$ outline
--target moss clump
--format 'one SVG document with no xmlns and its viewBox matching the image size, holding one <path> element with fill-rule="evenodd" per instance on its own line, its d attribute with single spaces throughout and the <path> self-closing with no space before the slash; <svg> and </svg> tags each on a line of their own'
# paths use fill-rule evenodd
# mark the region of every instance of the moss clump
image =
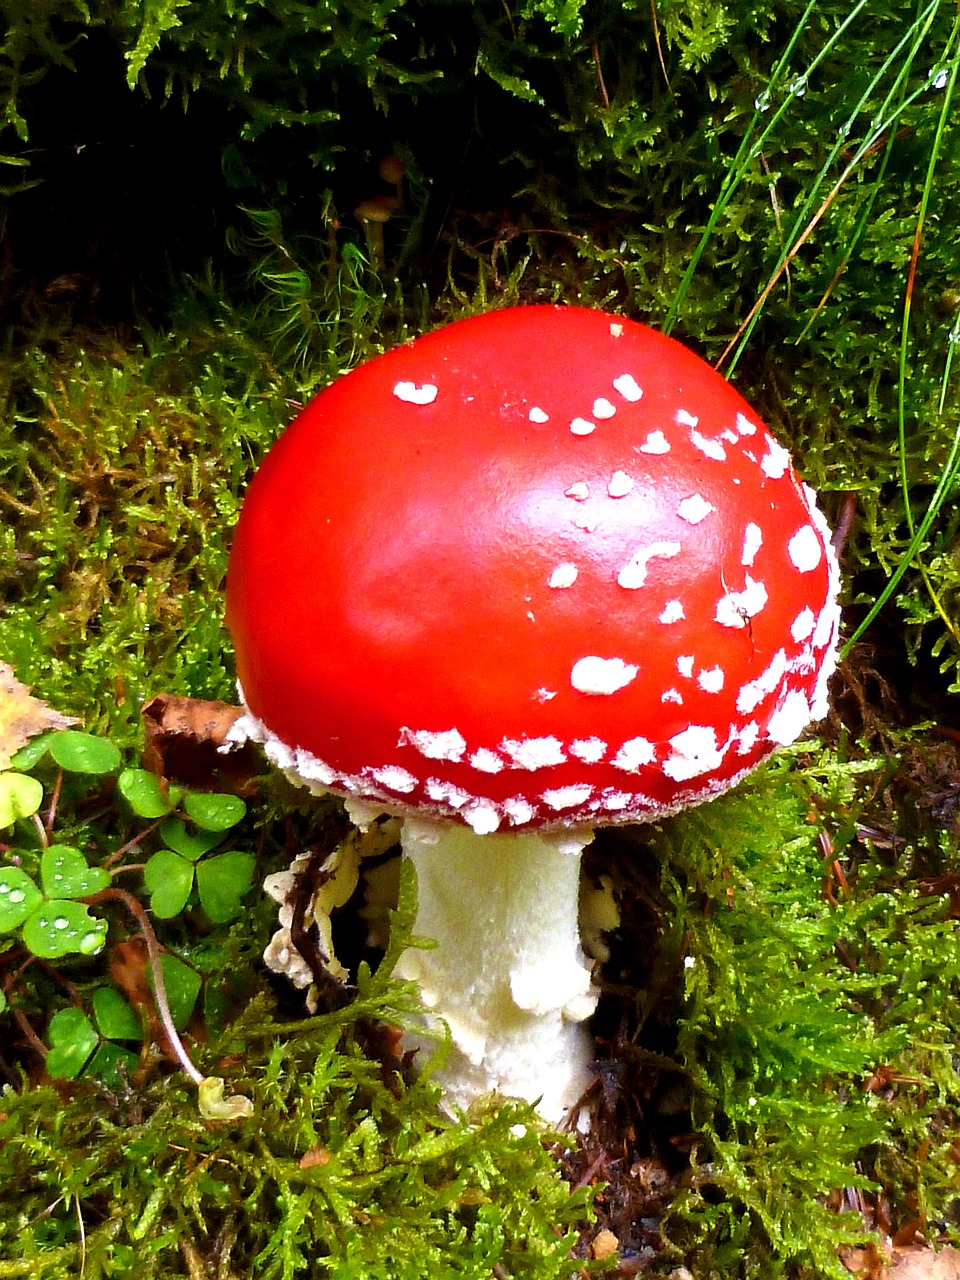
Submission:
<svg viewBox="0 0 960 1280">
<path fill-rule="evenodd" d="M 957 1163 L 954 1128 L 960 1093 L 955 1047 L 960 1015 L 960 923 L 946 884 L 926 878 L 927 858 L 957 863 L 956 841 L 889 841 L 868 798 L 890 769 L 886 761 L 842 762 L 832 753 L 800 748 L 796 767 L 783 755 L 734 793 L 664 828 L 652 845 L 664 860 L 662 889 L 671 904 L 668 931 L 684 996 L 675 1055 L 692 1082 L 692 1126 L 697 1135 L 694 1179 L 669 1210 L 665 1232 L 704 1269 L 739 1275 L 781 1276 L 812 1265 L 818 1274 L 844 1274 L 837 1248 L 863 1241 L 878 1223 L 920 1221 L 926 1237 L 951 1234 Z"/>
<path fill-rule="evenodd" d="M 299 1275 L 413 1280 L 429 1272 L 485 1278 L 501 1267 L 508 1275 L 543 1280 L 576 1275 L 580 1264 L 570 1259 L 576 1225 L 588 1212 L 588 1194 L 569 1192 L 526 1107 L 503 1107 L 470 1125 L 440 1122 L 435 1111 L 439 1091 L 425 1080 L 407 1090 L 391 1089 L 338 1018 L 321 1018 L 293 1029 L 271 1019 L 268 1003 L 261 998 L 213 1049 L 256 1100 L 254 1116 L 237 1123 L 204 1122 L 197 1113 L 196 1096 L 180 1078 L 151 1078 L 120 1097 L 82 1085 L 67 1099 L 49 1086 L 3 1095 L 0 1135 L 3 1141 L 0 1243 L 0 1275 L 49 1280 L 70 1274 L 148 1279 L 201 1274 L 287 1278 Z"/>
</svg>

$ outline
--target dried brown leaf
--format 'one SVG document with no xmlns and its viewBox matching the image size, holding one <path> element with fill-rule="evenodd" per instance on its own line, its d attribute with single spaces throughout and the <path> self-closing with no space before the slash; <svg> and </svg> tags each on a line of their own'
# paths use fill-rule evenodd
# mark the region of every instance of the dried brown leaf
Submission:
<svg viewBox="0 0 960 1280">
<path fill-rule="evenodd" d="M 948 1246 L 938 1250 L 923 1246 L 905 1248 L 894 1248 L 892 1263 L 881 1274 L 881 1280 L 960 1280 L 960 1250 Z"/>
<path fill-rule="evenodd" d="M 206 701 L 162 693 L 157 695 L 144 705 L 142 712 L 145 728 L 144 767 L 165 778 L 195 787 L 232 787 L 239 789 L 256 773 L 263 770 L 250 746 L 224 754 L 219 751 L 231 727 L 244 711 L 238 706 L 220 701 Z"/>
<path fill-rule="evenodd" d="M 0 769 L 8 768 L 14 754 L 33 737 L 48 730 L 64 729 L 79 722 L 75 718 L 63 715 L 32 695 L 30 688 L 16 679 L 12 667 L 0 662 Z"/>
</svg>

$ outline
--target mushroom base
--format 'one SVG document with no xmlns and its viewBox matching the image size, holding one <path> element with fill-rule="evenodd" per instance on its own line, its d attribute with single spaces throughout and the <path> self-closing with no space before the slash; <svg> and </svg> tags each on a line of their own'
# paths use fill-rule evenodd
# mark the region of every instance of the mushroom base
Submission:
<svg viewBox="0 0 960 1280">
<path fill-rule="evenodd" d="M 532 1102 L 547 1122 L 559 1124 L 590 1082 L 593 1045 L 584 1023 L 596 1007 L 597 993 L 579 940 L 578 907 L 581 850 L 587 839 L 553 839 L 534 834 L 480 835 L 457 823 L 430 823 L 406 818 L 401 843 L 418 876 L 417 933 L 436 942 L 434 949 L 405 951 L 397 973 L 418 983 L 430 1025 L 441 1018 L 451 1030 L 451 1055 L 436 1075 L 452 1107 L 466 1110 L 475 1099 L 491 1092 Z M 410 1035 L 409 1044 L 430 1051 L 436 1041 Z"/>
</svg>

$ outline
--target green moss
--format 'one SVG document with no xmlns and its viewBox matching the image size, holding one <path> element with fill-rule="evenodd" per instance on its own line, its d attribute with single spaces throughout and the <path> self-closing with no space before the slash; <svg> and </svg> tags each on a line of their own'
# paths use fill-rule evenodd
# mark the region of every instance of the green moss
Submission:
<svg viewBox="0 0 960 1280">
<path fill-rule="evenodd" d="M 851 764 L 801 748 L 793 770 L 784 754 L 727 797 L 665 827 L 653 845 L 664 861 L 663 888 L 672 905 L 669 929 L 685 989 L 677 1055 L 694 1084 L 692 1125 L 699 1134 L 696 1177 L 671 1210 L 666 1232 L 707 1267 L 733 1274 L 780 1276 L 813 1265 L 816 1274 L 844 1274 L 836 1249 L 864 1240 L 869 1232 L 861 1213 L 842 1212 L 851 1189 L 884 1197 L 893 1221 L 909 1220 L 923 1204 L 925 1220 L 943 1230 L 952 1202 L 956 1159 L 951 1126 L 960 1098 L 955 1052 L 960 968 L 960 929 L 950 899 L 916 877 L 917 850 L 904 844 L 893 861 L 858 833 L 859 811 L 885 769 L 877 761 Z M 839 882 L 817 839 L 829 833 L 846 877 Z M 957 859 L 956 842 L 949 841 L 949 862 Z"/>
<path fill-rule="evenodd" d="M 214 1273 L 250 1276 L 422 1277 L 425 1269 L 485 1279 L 497 1267 L 531 1280 L 575 1275 L 580 1265 L 569 1258 L 575 1224 L 587 1214 L 587 1194 L 568 1191 L 526 1108 L 502 1108 L 470 1126 L 438 1121 L 435 1109 L 439 1091 L 426 1080 L 408 1090 L 388 1089 L 377 1064 L 363 1054 L 339 1018 L 320 1018 L 294 1029 L 271 1020 L 268 1004 L 260 999 L 210 1052 L 231 1057 L 233 1078 L 257 1098 L 254 1116 L 235 1125 L 202 1121 L 193 1092 L 175 1077 L 139 1084 L 135 1094 L 123 1099 L 80 1087 L 68 1103 L 50 1087 L 4 1095 L 0 1135 L 3 1141 L 0 1235 L 0 1275 L 51 1279 L 70 1273 L 142 1278 L 184 1276 L 195 1257 Z M 389 992 L 378 1012 L 390 1016 Z"/>
<path fill-rule="evenodd" d="M 91 356 L 82 350 L 62 360 L 35 356 L 25 374 L 30 386 L 0 429 L 0 503 L 17 518 L 4 526 L 9 553 L 3 560 L 2 587 L 6 600 L 0 654 L 28 681 L 68 712 L 82 715 L 90 726 L 110 720 L 115 733 L 138 717 L 140 702 L 161 688 L 201 696 L 229 696 L 231 680 L 223 654 L 220 597 L 230 533 L 244 477 L 289 413 L 277 384 L 269 376 L 225 379 L 223 352 L 193 348 L 192 361 L 179 344 L 157 354 L 119 350 Z"/>
</svg>

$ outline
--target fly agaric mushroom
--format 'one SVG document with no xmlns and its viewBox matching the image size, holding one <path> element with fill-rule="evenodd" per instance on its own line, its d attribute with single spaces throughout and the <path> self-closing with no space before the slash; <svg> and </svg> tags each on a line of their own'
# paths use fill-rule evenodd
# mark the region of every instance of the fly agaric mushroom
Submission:
<svg viewBox="0 0 960 1280">
<path fill-rule="evenodd" d="M 530 306 L 471 317 L 399 347 L 332 383 L 280 438 L 249 488 L 230 557 L 226 608 L 247 715 L 238 723 L 291 778 L 343 797 L 359 824 L 385 812 L 403 817 L 403 851 L 416 865 L 419 895 L 418 933 L 436 940 L 435 950 L 406 952 L 401 971 L 419 982 L 428 1016 L 447 1021 L 454 1047 L 441 1079 L 457 1107 L 490 1090 L 534 1101 L 552 1122 L 572 1106 L 590 1078 L 591 1043 L 584 1025 L 598 998 L 577 934 L 578 855 L 597 825 L 656 819 L 720 794 L 825 712 L 839 626 L 839 571 L 824 519 L 788 457 L 733 388 L 684 346 L 638 323 L 580 307 Z"/>
</svg>

